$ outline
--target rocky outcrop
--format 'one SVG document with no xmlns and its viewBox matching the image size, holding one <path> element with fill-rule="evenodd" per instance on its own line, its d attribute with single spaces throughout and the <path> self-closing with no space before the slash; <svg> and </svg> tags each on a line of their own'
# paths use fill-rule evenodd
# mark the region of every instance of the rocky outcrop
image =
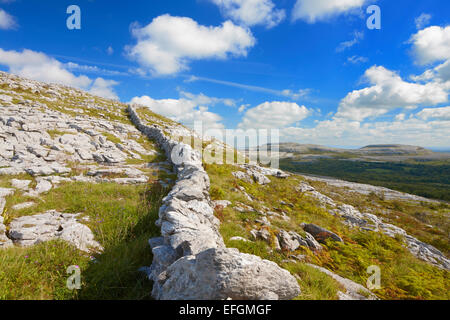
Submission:
<svg viewBox="0 0 450 320">
<path fill-rule="evenodd" d="M 231 201 L 225 200 L 215 200 L 217 201 L 212 201 L 213 208 L 215 208 L 215 209 L 219 207 L 224 208 L 225 208 L 232 204 Z"/>
<path fill-rule="evenodd" d="M 237 165 L 241 168 L 246 170 L 246 172 L 238 171 L 232 172 L 233 176 L 246 182 L 251 183 L 255 182 L 261 185 L 265 185 L 271 182 L 267 175 L 276 177 L 281 178 L 285 178 L 290 175 L 281 170 L 272 168 L 262 167 L 256 164 L 243 164 L 241 165 Z"/>
<path fill-rule="evenodd" d="M 27 216 L 23 216 L 12 220 L 9 226 L 9 238 L 17 245 L 26 247 L 37 244 L 42 242 L 60 239 L 69 242 L 82 251 L 89 252 L 92 250 L 102 250 L 100 244 L 94 240 L 94 236 L 91 230 L 85 225 L 79 222 L 77 218 L 79 214 L 71 214 L 61 213 L 53 210 L 42 214 Z"/>
<path fill-rule="evenodd" d="M 244 181 L 251 184 L 253 183 L 253 181 L 250 176 L 246 173 L 241 171 L 236 171 L 231 174 L 236 178 Z"/>
<path fill-rule="evenodd" d="M 340 237 L 336 234 L 326 229 L 321 227 L 314 224 L 307 224 L 303 223 L 301 226 L 305 231 L 313 236 L 315 240 L 319 241 L 317 242 L 325 243 L 327 239 L 331 239 L 331 240 L 339 242 L 343 242 L 342 238 Z"/>
<path fill-rule="evenodd" d="M 13 193 L 14 191 L 13 189 L 5 188 L 0 188 L 0 248 L 5 248 L 9 247 L 13 245 L 12 241 L 7 237 L 6 232 L 6 227 L 4 224 L 4 217 L 1 215 L 3 214 L 6 203 L 5 197 Z"/>
<path fill-rule="evenodd" d="M 262 259 L 253 255 L 240 253 L 237 249 L 228 248 L 211 248 L 197 254 L 182 257 L 169 266 L 166 270 L 159 275 L 156 286 L 160 288 L 153 296 L 158 299 L 170 300 L 201 299 L 222 300 L 226 299 L 241 300 L 265 300 L 292 299 L 294 295 L 299 293 L 298 284 L 292 278 L 288 271 L 281 268 L 274 262 Z"/>
<path fill-rule="evenodd" d="M 382 219 L 374 214 L 362 212 L 350 205 L 344 204 L 337 204 L 330 198 L 318 192 L 311 186 L 305 182 L 302 182 L 297 189 L 298 190 L 309 194 L 318 200 L 333 208 L 329 210 L 330 213 L 343 219 L 343 223 L 351 227 L 356 227 L 368 231 L 380 232 L 391 237 L 401 236 L 405 240 L 405 245 L 410 252 L 418 258 L 443 269 L 450 270 L 450 260 L 441 252 L 433 246 L 423 242 L 408 234 L 404 229 L 388 223 L 384 223 Z M 304 230 L 311 233 L 311 232 L 306 229 Z"/>
<path fill-rule="evenodd" d="M 305 231 L 305 237 L 300 236 L 300 235 L 293 231 L 288 232 L 284 230 L 280 230 L 277 236 L 279 242 L 282 249 L 289 251 L 296 251 L 299 247 L 303 246 L 315 251 L 319 251 L 322 250 L 322 246 L 318 243 L 312 235 Z"/>
<path fill-rule="evenodd" d="M 156 223 L 161 229 L 162 237 L 149 240 L 153 255 L 153 262 L 148 271 L 149 278 L 154 281 L 152 296 L 158 299 L 291 299 L 299 295 L 300 289 L 296 280 L 291 274 L 274 263 L 255 256 L 241 253 L 237 249 L 226 248 L 218 230 L 219 222 L 215 216 L 209 196 L 209 178 L 202 165 L 202 160 L 199 153 L 186 144 L 179 142 L 164 132 L 177 132 L 177 128 L 163 128 L 158 124 L 147 125 L 140 119 L 134 106 L 129 106 L 128 110 L 131 119 L 138 129 L 159 144 L 175 167 L 178 179 L 170 192 L 163 200 L 163 204 L 159 211 L 159 218 Z"/>
<path fill-rule="evenodd" d="M 60 239 L 70 242 L 83 251 L 87 251 L 91 248 L 99 249 L 100 245 L 93 240 L 93 235 L 89 228 L 74 216 L 52 212 L 32 212 L 40 214 L 10 220 L 9 216 L 20 216 L 25 208 L 33 209 L 34 205 L 42 201 L 45 194 L 50 193 L 62 183 L 74 182 L 132 184 L 145 183 L 150 179 L 156 179 L 160 166 L 154 162 L 155 168 L 146 169 L 147 163 L 158 151 L 143 147 L 144 137 L 126 117 L 123 104 L 93 96 L 85 92 L 60 85 L 44 83 L 26 79 L 0 71 L 0 175 L 3 184 L 10 184 L 13 188 L 0 188 L 0 248 L 14 245 L 25 246 L 55 239 Z M 35 197 L 36 201 L 18 203 L 7 207 L 8 212 L 3 212 L 6 202 L 15 201 L 8 196 L 13 195 L 21 197 Z M 170 183 L 169 178 L 163 178 L 162 183 Z"/>
<path fill-rule="evenodd" d="M 141 160 L 143 155 L 151 155 L 156 154 L 156 150 L 146 150 L 134 138 L 141 134 L 132 124 L 117 120 L 125 117 L 121 113 L 122 105 L 109 101 L 106 106 L 92 97 L 81 91 L 58 85 L 51 85 L 21 78 L 10 74 L 0 72 L 0 85 L 8 90 L 0 89 L 0 174 L 11 175 L 27 173 L 33 176 L 43 176 L 70 173 L 71 169 L 67 163 L 91 163 L 95 161 L 99 164 L 108 166 L 122 164 L 128 159 Z M 114 120 L 100 113 L 96 116 L 90 116 L 100 110 L 108 112 Z M 33 96 L 32 92 L 40 93 Z"/>
</svg>

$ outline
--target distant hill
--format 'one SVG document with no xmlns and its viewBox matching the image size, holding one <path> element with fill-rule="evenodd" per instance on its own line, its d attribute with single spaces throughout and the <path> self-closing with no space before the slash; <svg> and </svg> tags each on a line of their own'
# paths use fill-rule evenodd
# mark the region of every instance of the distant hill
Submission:
<svg viewBox="0 0 450 320">
<path fill-rule="evenodd" d="M 279 150 L 282 153 L 305 154 L 348 153 L 358 155 L 430 155 L 434 153 L 433 151 L 419 146 L 396 144 L 388 144 L 370 145 L 357 149 L 350 149 L 329 147 L 321 145 L 292 143 L 281 143 L 277 145 Z M 268 149 L 276 145 L 272 144 L 267 144 Z M 259 148 L 254 148 L 249 151 L 255 151 Z"/>
<path fill-rule="evenodd" d="M 369 145 L 354 151 L 354 152 L 366 154 L 387 155 L 420 155 L 433 154 L 433 151 L 424 148 L 419 146 L 404 145 L 398 144 L 394 144 L 392 145 Z"/>
</svg>

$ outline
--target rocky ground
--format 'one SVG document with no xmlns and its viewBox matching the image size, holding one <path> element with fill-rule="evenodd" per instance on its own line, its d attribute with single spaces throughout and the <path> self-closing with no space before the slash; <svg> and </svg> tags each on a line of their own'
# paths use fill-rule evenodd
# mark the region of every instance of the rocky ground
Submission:
<svg viewBox="0 0 450 320">
<path fill-rule="evenodd" d="M 407 226 L 411 223 L 418 224 L 417 218 L 397 219 L 400 214 L 407 216 L 407 212 L 401 206 L 410 206 L 416 210 L 422 210 L 422 215 L 437 216 L 448 224 L 448 206 L 443 203 L 388 189 L 336 180 L 297 175 L 247 164 L 247 165 L 228 166 L 225 170 L 217 166 L 211 166 L 212 188 L 215 192 L 215 205 L 226 225 L 225 243 L 250 252 L 256 251 L 272 260 L 277 260 L 288 268 L 305 264 L 331 277 L 340 287 L 336 293 L 336 299 L 375 299 L 374 293 L 362 290 L 361 284 L 338 274 L 346 274 L 353 278 L 365 279 L 363 270 L 359 276 L 350 272 L 341 272 L 353 265 L 352 258 L 362 263 L 358 256 L 342 258 L 348 261 L 338 268 L 332 266 L 343 261 L 331 263 L 329 255 L 333 255 L 347 246 L 352 247 L 363 241 L 360 254 L 375 250 L 367 256 L 367 268 L 371 259 L 374 265 L 394 270 L 405 266 L 396 266 L 390 258 L 381 264 L 384 258 L 378 255 L 382 249 L 374 241 L 378 234 L 391 238 L 409 252 L 405 256 L 411 255 L 416 258 L 408 258 L 411 270 L 407 282 L 412 280 L 417 259 L 442 270 L 444 277 L 450 270 L 450 261 L 445 253 L 423 240 L 425 236 L 413 228 L 403 229 L 403 222 Z M 433 235 L 442 234 L 441 239 L 448 244 L 448 235 L 444 226 L 434 222 L 425 226 L 427 233 Z M 386 254 L 395 256 L 393 249 L 388 248 Z M 448 289 L 449 282 L 445 280 L 442 285 Z M 430 270 L 430 275 L 439 272 Z M 374 291 L 382 296 L 384 292 Z M 332 271 L 342 269 L 339 273 Z M 373 249 L 368 247 L 369 242 Z"/>
<path fill-rule="evenodd" d="M 352 227 L 357 227 L 366 230 L 376 232 L 381 232 L 391 237 L 401 236 L 405 238 L 406 245 L 412 254 L 423 260 L 450 271 L 450 261 L 444 254 L 434 247 L 417 239 L 409 234 L 403 229 L 395 225 L 383 222 L 383 219 L 371 213 L 365 212 L 361 212 L 351 205 L 347 204 L 338 204 L 332 199 L 315 190 L 316 189 L 306 183 L 299 184 L 299 191 L 305 193 L 314 197 L 320 201 L 326 206 L 331 208 L 329 212 L 333 215 L 341 217 L 344 223 Z M 378 192 L 389 195 L 391 199 L 403 199 L 418 201 L 426 201 L 435 202 L 421 197 L 398 192 L 384 188 L 358 184 L 341 181 L 327 180 L 314 178 L 311 180 L 321 181 L 334 186 L 340 187 L 344 186 L 354 192 L 359 192 L 365 194 L 372 192 Z"/>
<path fill-rule="evenodd" d="M 448 205 L 383 188 L 309 176 L 304 177 L 279 170 L 241 162 L 231 165 L 204 161 L 219 150 L 226 154 L 235 150 L 214 139 L 203 139 L 187 128 L 140 107 L 107 100 L 68 87 L 39 83 L 0 72 L 0 248 L 5 250 L 0 262 L 0 297 L 54 298 L 66 262 L 49 266 L 44 264 L 58 254 L 64 255 L 67 250 L 57 251 L 60 241 L 87 255 L 80 258 L 87 276 L 82 298 L 143 298 L 170 299 L 349 299 L 448 298 L 450 263 L 448 259 Z M 383 289 L 368 290 L 366 268 L 372 265 L 381 267 Z M 31 272 L 44 275 L 45 284 L 37 283 L 31 291 L 21 288 L 37 279 Z M 39 248 L 39 259 L 30 264 L 28 256 L 33 248 Z M 145 274 L 148 279 L 140 280 L 137 274 Z M 52 288 L 42 295 L 42 287 Z M 80 298 L 71 292 L 69 298 Z M 51 242 L 51 247 L 38 247 Z"/>
<path fill-rule="evenodd" d="M 450 261 L 444 254 L 434 247 L 417 239 L 398 226 L 383 222 L 383 219 L 369 212 L 361 212 L 351 205 L 337 202 L 328 196 L 321 193 L 305 181 L 297 186 L 297 192 L 311 196 L 319 201 L 319 205 L 328 209 L 330 214 L 342 218 L 343 223 L 351 227 L 356 227 L 364 230 L 383 233 L 391 237 L 401 236 L 405 238 L 407 248 L 418 258 L 450 271 Z M 320 250 L 320 246 L 315 240 L 321 242 L 327 238 L 331 238 L 335 241 L 343 241 L 339 236 L 323 228 L 310 224 L 305 224 L 301 226 L 306 232 L 306 239 L 294 232 L 280 231 L 276 239 L 276 247 L 294 251 L 301 246 L 308 247 L 313 250 Z M 311 176 L 304 177 L 312 181 L 319 181 L 350 192 L 361 193 L 367 195 L 373 193 L 382 195 L 386 198 L 421 202 L 439 203 L 436 201 L 384 188 L 332 179 L 319 178 Z M 279 177 L 285 177 L 290 176 L 280 170 L 272 170 L 249 165 L 243 165 L 247 172 L 239 171 L 232 172 L 233 176 L 251 184 L 254 182 L 263 185 L 270 183 L 269 178 L 265 175 L 271 175 Z M 263 218 L 259 222 L 271 225 L 265 216 L 277 216 L 289 220 L 288 216 L 284 213 L 280 214 L 276 212 L 262 212 Z M 269 233 L 263 229 L 263 231 L 252 230 L 252 235 L 255 239 L 260 238 L 268 241 Z M 239 203 L 234 209 L 241 212 L 254 211 L 254 208 Z M 253 199 L 245 191 L 241 190 L 252 202 Z"/>
<path fill-rule="evenodd" d="M 0 183 L 8 188 L 0 188 L 0 214 L 7 208 L 12 218 L 6 226 L 3 216 L 0 222 L 0 247 L 27 246 L 58 238 L 74 243 L 78 248 L 87 251 L 91 248 L 97 250 L 101 247 L 94 239 L 90 231 L 77 216 L 54 212 L 36 212 L 32 215 L 20 216 L 20 210 L 34 206 L 40 201 L 40 197 L 61 184 L 76 182 L 96 183 L 109 182 L 120 184 L 144 184 L 154 179 L 161 170 L 171 175 L 171 167 L 167 162 L 157 160 L 165 158 L 129 121 L 118 103 L 112 103 L 77 90 L 56 85 L 50 85 L 23 79 L 4 73 L 0 73 Z M 24 197 L 24 202 L 8 207 L 8 197 Z M 160 180 L 165 186 L 172 181 Z M 142 143 L 147 141 L 145 148 Z"/>
</svg>

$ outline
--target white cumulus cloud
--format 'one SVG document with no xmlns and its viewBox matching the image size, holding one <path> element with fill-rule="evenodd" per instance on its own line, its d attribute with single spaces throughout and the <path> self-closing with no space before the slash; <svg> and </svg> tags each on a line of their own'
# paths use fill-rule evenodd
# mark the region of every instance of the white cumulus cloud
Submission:
<svg viewBox="0 0 450 320">
<path fill-rule="evenodd" d="M 275 8 L 275 4 L 270 0 L 210 0 L 220 8 L 224 16 L 231 19 L 237 23 L 248 26 L 261 25 L 271 28 L 279 24 L 286 16 L 285 10 Z"/>
<path fill-rule="evenodd" d="M 359 121 L 369 117 L 376 117 L 398 108 L 416 107 L 419 105 L 435 105 L 448 101 L 448 94 L 446 86 L 441 83 L 435 82 L 429 82 L 425 84 L 412 83 L 404 81 L 398 74 L 381 66 L 373 66 L 365 72 L 364 76 L 372 86 L 350 92 L 339 104 L 338 111 L 335 116 L 339 118 L 344 118 Z"/>
<path fill-rule="evenodd" d="M 322 21 L 334 16 L 345 13 L 349 13 L 357 11 L 367 0 L 297 0 L 292 13 L 292 20 L 304 20 L 310 23 L 313 23 L 317 21 Z"/>
<path fill-rule="evenodd" d="M 424 65 L 438 61 L 442 61 L 450 59 L 450 26 L 444 27 L 432 26 L 419 31 L 411 37 L 410 41 L 413 45 L 413 49 L 417 63 Z"/>
<path fill-rule="evenodd" d="M 360 42 L 360 40 L 364 38 L 364 33 L 359 31 L 355 31 L 353 34 L 353 39 L 351 40 L 345 41 L 340 43 L 338 47 L 336 49 L 337 52 L 341 52 L 346 50 L 347 49 L 352 47 L 356 44 Z"/>
<path fill-rule="evenodd" d="M 244 129 L 250 128 L 261 129 L 277 129 L 282 128 L 302 120 L 308 116 L 311 112 L 304 106 L 300 106 L 296 103 L 288 102 L 272 101 L 274 102 L 265 102 L 253 108 L 247 110 L 244 115 L 241 122 L 237 127 Z"/>
<path fill-rule="evenodd" d="M 113 80 L 106 80 L 100 77 L 99 76 L 93 83 L 89 91 L 91 94 L 95 95 L 114 100 L 118 100 L 118 97 L 113 88 L 115 86 L 119 84 L 119 83 Z"/>
<path fill-rule="evenodd" d="M 291 141 L 305 143 L 321 144 L 331 146 L 336 145 L 345 146 L 364 146 L 364 145 L 385 143 L 417 145 L 426 147 L 435 146 L 448 147 L 448 138 L 450 135 L 450 120 L 443 120 L 427 121 L 413 117 L 404 121 L 400 115 L 395 121 L 383 121 L 368 123 L 364 123 L 343 119 L 337 119 L 321 121 L 315 127 L 311 128 L 289 127 L 281 130 L 280 135 L 282 141 Z"/>
<path fill-rule="evenodd" d="M 68 70 L 70 64 L 64 64 L 53 58 L 43 53 L 25 49 L 21 52 L 10 50 L 11 51 L 0 49 L 0 65 L 4 65 L 8 67 L 8 71 L 23 77 L 39 81 L 66 85 L 89 91 L 94 94 L 108 98 L 118 99 L 112 88 L 117 82 L 100 78 L 93 80 L 84 75 L 77 76 Z"/>
<path fill-rule="evenodd" d="M 450 82 L 450 60 L 447 60 L 447 61 L 431 69 L 426 70 L 424 73 L 418 76 L 411 76 L 411 79 L 415 81 L 425 81 L 432 80 L 440 82 Z M 450 90 L 450 85 L 449 88 Z"/>
<path fill-rule="evenodd" d="M 224 98 L 210 97 L 202 93 L 196 94 L 184 91 L 180 91 L 180 95 L 184 98 L 194 102 L 198 105 L 205 105 L 212 106 L 218 104 L 223 104 L 229 107 L 233 107 L 236 105 L 236 101 L 233 99 L 228 98 Z"/>
<path fill-rule="evenodd" d="M 64 68 L 63 64 L 43 53 L 26 49 L 21 52 L 15 51 L 14 50 L 6 51 L 0 48 L 0 64 L 7 65 L 10 72 L 26 78 L 47 82 L 57 83 L 80 88 L 84 88 L 90 85 L 91 81 L 87 76 L 76 76 Z"/>
<path fill-rule="evenodd" d="M 128 47 L 129 55 L 137 61 L 141 66 L 156 75 L 170 75 L 187 69 L 189 61 L 204 59 L 225 59 L 231 56 L 246 56 L 249 49 L 254 45 L 256 40 L 248 29 L 234 24 L 230 21 L 226 21 L 220 26 L 202 26 L 192 19 L 185 17 L 175 17 L 166 14 L 155 18 L 151 23 L 144 27 L 133 27 L 132 34 L 138 41 L 134 46 Z"/>
<path fill-rule="evenodd" d="M 448 107 L 434 108 L 426 108 L 421 111 L 416 116 L 424 120 L 433 119 L 446 120 L 450 120 L 450 106 L 446 106 Z"/>
<path fill-rule="evenodd" d="M 222 103 L 227 104 L 226 99 L 222 99 L 213 97 L 209 97 L 203 94 L 199 94 L 197 95 L 185 92 L 181 92 L 181 99 L 154 99 L 148 96 L 134 97 L 131 101 L 131 103 L 139 104 L 147 107 L 154 112 L 167 117 L 175 121 L 180 122 L 189 127 L 194 128 L 195 121 L 201 121 L 203 129 L 205 130 L 213 128 L 218 129 L 223 129 L 222 118 L 221 116 L 208 110 L 208 106 L 214 105 L 218 103 Z"/>
</svg>

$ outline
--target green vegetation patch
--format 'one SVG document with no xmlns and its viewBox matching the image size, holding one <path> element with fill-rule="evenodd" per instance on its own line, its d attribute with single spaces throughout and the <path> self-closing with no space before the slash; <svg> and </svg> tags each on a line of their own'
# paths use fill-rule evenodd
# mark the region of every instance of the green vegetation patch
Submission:
<svg viewBox="0 0 450 320">
<path fill-rule="evenodd" d="M 0 283 L 0 297 L 7 299 L 145 299 L 150 297 L 151 283 L 137 270 L 143 266 L 150 266 L 152 259 L 151 251 L 147 244 L 148 239 L 159 235 L 159 229 L 154 225 L 161 202 L 167 191 L 158 183 L 146 185 L 128 186 L 106 183 L 95 184 L 85 183 L 66 183 L 42 196 L 36 206 L 19 211 L 20 215 L 41 213 L 53 209 L 67 213 L 81 213 L 89 218 L 87 224 L 94 233 L 96 239 L 105 248 L 104 252 L 91 257 L 65 243 L 59 242 L 50 242 L 27 248 L 11 248 L 1 253 L 0 260 L 0 279 L 9 279 Z M 68 290 L 65 285 L 67 277 L 66 270 L 68 265 L 77 265 L 81 268 L 82 284 L 81 290 Z"/>
<path fill-rule="evenodd" d="M 204 166 L 211 179 L 211 196 L 213 200 L 229 200 L 233 204 L 225 208 L 218 208 L 215 213 L 221 222 L 220 231 L 228 247 L 235 247 L 244 252 L 254 254 L 282 265 L 294 274 L 298 275 L 302 293 L 297 299 L 335 299 L 339 286 L 334 280 L 301 262 L 283 264 L 283 260 L 290 259 L 292 255 L 304 254 L 306 261 L 326 268 L 342 276 L 365 286 L 368 278 L 367 268 L 373 264 L 381 268 L 381 289 L 373 292 L 383 299 L 449 299 L 450 285 L 449 272 L 438 268 L 420 260 L 411 254 L 404 246 L 402 238 L 391 238 L 380 233 L 365 231 L 343 225 L 341 219 L 332 215 L 314 199 L 294 189 L 303 179 L 297 175 L 285 179 L 270 177 L 271 183 L 267 185 L 249 184 L 233 177 L 231 172 L 241 170 L 237 167 L 228 165 L 212 165 L 208 164 Z M 288 231 L 292 230 L 300 234 L 303 232 L 300 226 L 302 222 L 313 223 L 332 231 L 343 237 L 344 243 L 328 241 L 321 252 L 314 252 L 302 247 L 295 252 L 275 251 L 273 242 L 255 241 L 249 242 L 228 240 L 234 236 L 240 236 L 251 240 L 250 231 L 254 227 L 267 229 L 273 238 L 276 234 L 276 229 L 281 228 Z M 238 212 L 232 208 L 238 201 L 261 211 L 263 206 L 277 212 L 285 212 L 291 220 L 271 219 L 271 227 L 258 225 L 254 220 L 260 216 L 255 212 Z M 237 190 L 240 185 L 255 201 L 248 200 L 241 191 Z"/>
<path fill-rule="evenodd" d="M 450 194 L 448 191 L 450 187 L 450 164 L 448 161 L 432 162 L 378 162 L 350 161 L 330 159 L 322 159 L 310 162 L 304 162 L 294 161 L 287 159 L 280 159 L 280 168 L 287 171 L 313 174 L 338 178 L 343 180 L 380 186 L 429 198 L 450 201 Z"/>
</svg>

